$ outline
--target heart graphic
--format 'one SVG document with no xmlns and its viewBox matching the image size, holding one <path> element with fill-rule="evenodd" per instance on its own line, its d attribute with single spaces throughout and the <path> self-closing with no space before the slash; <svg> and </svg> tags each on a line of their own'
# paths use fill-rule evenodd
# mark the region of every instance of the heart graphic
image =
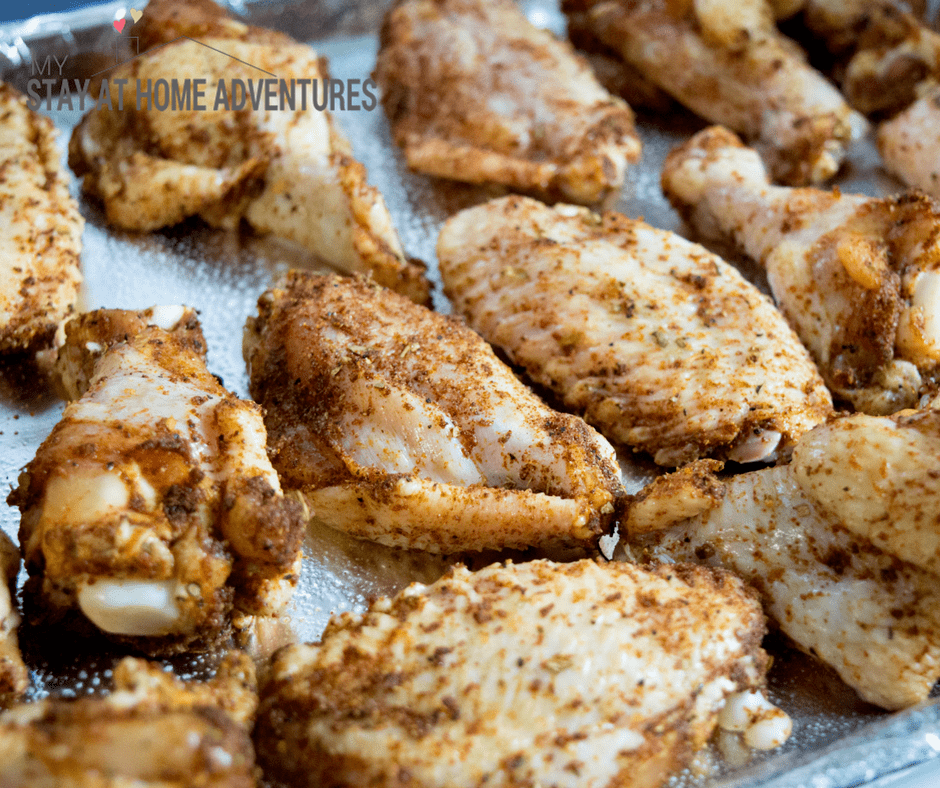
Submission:
<svg viewBox="0 0 940 788">
<path fill-rule="evenodd" d="M 126 19 L 121 19 L 113 22 L 113 26 L 119 33 L 123 31 L 126 23 Z"/>
<path fill-rule="evenodd" d="M 130 14 L 134 21 L 134 23 L 138 22 L 141 17 L 143 12 L 133 8 L 130 9 Z"/>
</svg>

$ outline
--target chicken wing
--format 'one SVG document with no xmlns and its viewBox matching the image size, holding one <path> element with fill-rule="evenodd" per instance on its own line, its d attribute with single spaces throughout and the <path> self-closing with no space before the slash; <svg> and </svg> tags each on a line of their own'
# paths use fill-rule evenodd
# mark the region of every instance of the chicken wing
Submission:
<svg viewBox="0 0 940 788">
<path fill-rule="evenodd" d="M 613 447 L 579 418 L 552 411 L 514 377 L 483 340 L 459 321 L 432 312 L 361 279 L 349 280 L 291 272 L 282 285 L 259 298 L 259 317 L 248 320 L 244 346 L 253 398 L 264 406 L 271 459 L 286 488 L 299 490 L 318 518 L 332 527 L 391 546 L 447 553 L 465 550 L 558 546 L 589 543 L 611 527 L 623 489 Z"/>
<path fill-rule="evenodd" d="M 0 353 L 47 345 L 51 341 L 59 322 L 73 311 L 81 281 L 79 260 L 83 222 L 76 203 L 69 194 L 56 142 L 56 133 L 51 120 L 30 110 L 25 97 L 9 86 L 0 82 L 0 196 Z"/>
<path fill-rule="evenodd" d="M 289 646 L 275 655 L 269 680 L 263 688 L 256 733 L 260 759 L 278 775 L 296 786 L 433 786 L 526 785 L 654 787 L 664 782 L 710 735 L 729 695 L 761 687 L 767 662 L 759 645 L 764 621 L 753 595 L 732 575 L 683 565 L 647 570 L 623 562 L 601 565 L 585 560 L 565 565 L 543 561 L 490 566 L 474 574 L 460 567 L 430 586 L 412 585 L 392 600 L 380 599 L 363 615 L 346 614 L 330 622 L 319 644 Z M 777 725 L 784 729 L 786 718 L 778 712 Z"/>
<path fill-rule="evenodd" d="M 599 215 L 566 204 L 550 208 L 529 198 L 507 197 L 458 213 L 445 224 L 436 246 L 446 294 L 475 330 L 519 364 L 534 381 L 553 390 L 563 402 L 612 440 L 652 453 L 657 464 L 677 465 L 705 456 L 715 455 L 745 462 L 770 459 L 831 413 L 831 399 L 809 355 L 770 301 L 720 258 L 681 237 L 612 212 Z"/>
<path fill-rule="evenodd" d="M 800 48 L 777 31 L 769 3 L 759 0 L 740 4 L 704 1 L 679 3 L 662 0 L 565 0 L 562 5 L 577 36 L 596 38 L 698 115 L 713 123 L 721 123 L 741 133 L 759 149 L 775 179 L 796 185 L 825 180 L 837 172 L 848 145 L 868 128 L 864 118 L 849 107 L 837 89 L 807 64 Z"/>
<path fill-rule="evenodd" d="M 940 199 L 940 103 L 940 88 L 933 88 L 893 118 L 882 123 L 879 127 L 877 137 L 878 148 L 886 168 L 908 186 L 922 190 L 936 199 Z"/>
<path fill-rule="evenodd" d="M 9 500 L 21 510 L 20 542 L 30 577 L 26 590 L 52 618 L 77 608 L 102 631 L 151 653 L 170 652 L 222 639 L 233 614 L 274 615 L 286 605 L 296 583 L 304 524 L 300 503 L 282 497 L 278 478 L 265 453 L 265 433 L 259 408 L 228 393 L 206 369 L 203 354 L 192 345 L 193 329 L 174 334 L 150 325 L 101 355 L 84 395 L 67 406 L 60 421 L 27 466 Z M 95 355 L 113 337 L 114 313 L 80 318 L 67 331 L 66 348 L 83 347 Z M 132 314 L 122 321 L 126 326 L 138 318 Z"/>
<path fill-rule="evenodd" d="M 915 192 L 887 198 L 771 186 L 758 156 L 729 131 L 716 127 L 704 130 L 668 155 L 662 176 L 663 188 L 671 202 L 690 224 L 703 235 L 726 241 L 764 266 L 775 300 L 815 359 L 832 393 L 868 414 L 887 414 L 916 405 L 922 396 L 935 390 L 940 344 L 940 209 L 929 197 Z"/>
<path fill-rule="evenodd" d="M 19 549 L 4 532 L 0 531 L 0 708 L 9 706 L 27 690 L 29 683 L 29 672 L 23 661 L 18 642 L 17 629 L 20 622 L 20 617 L 13 604 L 13 600 L 20 563 Z"/>
<path fill-rule="evenodd" d="M 926 26 L 918 14 L 914 13 L 909 3 L 898 0 L 802 0 L 798 19 L 812 43 L 821 42 L 830 55 L 843 92 L 852 106 L 864 113 L 891 114 L 911 104 L 924 80 L 936 80 L 940 73 L 940 35 Z"/>
<path fill-rule="evenodd" d="M 512 0 L 397 0 L 385 17 L 375 74 L 397 143 L 403 148 L 409 167 L 424 173 L 474 183 L 497 183 L 515 189 L 580 203 L 595 203 L 621 190 L 628 162 L 637 161 L 641 150 L 629 106 L 600 87 L 586 62 L 566 43 L 531 24 Z"/>
<path fill-rule="evenodd" d="M 429 289 L 422 264 L 406 259 L 382 196 L 366 182 L 365 168 L 352 157 L 350 148 L 329 112 L 316 109 L 329 85 L 326 61 L 289 37 L 234 22 L 221 8 L 206 0 L 190 13 L 186 0 L 152 0 L 145 12 L 144 38 L 155 47 L 114 72 L 109 82 L 114 109 L 104 106 L 87 114 L 71 137 L 69 162 L 88 192 L 102 199 L 109 222 L 129 230 L 155 230 L 197 214 L 214 226 L 235 226 L 243 219 L 258 232 L 271 233 L 299 244 L 342 271 L 367 273 L 419 302 L 428 301 Z M 181 98 L 176 108 L 160 108 L 156 86 L 161 78 L 166 84 L 193 85 L 193 75 L 205 75 L 203 110 L 196 110 L 195 86 L 189 104 Z M 287 89 L 282 107 L 279 91 L 272 102 L 260 98 L 272 81 Z M 253 92 L 242 110 L 236 107 L 235 80 Z M 232 94 L 225 109 L 217 102 L 220 83 Z M 129 79 L 120 97 L 118 79 Z M 154 94 L 148 99 L 142 92 L 149 85 Z"/>
<path fill-rule="evenodd" d="M 35 703 L 20 705 L 0 715 L 0 784 L 44 788 L 124 788 L 131 785 L 143 788 L 255 788 L 257 776 L 249 728 L 258 702 L 254 666 L 247 656 L 231 654 L 224 659 L 213 679 L 205 683 L 180 681 L 157 666 L 135 658 L 125 658 L 114 669 L 114 691 L 106 697 L 87 697 L 79 699 L 46 698 Z"/>
<path fill-rule="evenodd" d="M 928 409 L 887 418 L 858 414 L 822 425 L 803 436 L 789 465 L 742 474 L 726 481 L 723 495 L 713 495 L 711 506 L 702 506 L 701 483 L 696 496 L 683 496 L 705 512 L 670 528 L 678 510 L 676 489 L 668 491 L 673 512 L 632 542 L 646 547 L 654 558 L 698 561 L 732 570 L 761 592 L 767 613 L 796 644 L 831 665 L 865 700 L 894 710 L 925 700 L 940 675 L 940 536 L 935 525 L 940 521 L 940 486 L 935 468 L 940 444 L 940 411 Z M 644 508 L 653 509 L 650 497 Z"/>
</svg>

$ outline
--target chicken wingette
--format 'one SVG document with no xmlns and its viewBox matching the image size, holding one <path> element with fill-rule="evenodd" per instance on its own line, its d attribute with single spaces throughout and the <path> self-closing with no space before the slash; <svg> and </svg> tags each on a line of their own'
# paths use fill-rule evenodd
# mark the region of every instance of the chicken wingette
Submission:
<svg viewBox="0 0 940 788">
<path fill-rule="evenodd" d="M 861 411 L 881 416 L 911 407 L 935 390 L 940 353 L 940 206 L 921 192 L 883 198 L 806 188 L 772 186 L 757 154 L 726 129 L 712 126 L 669 153 L 662 174 L 663 189 L 672 204 L 701 235 L 726 242 L 763 266 L 776 302 L 814 358 L 832 394 Z"/>
<path fill-rule="evenodd" d="M 328 86 L 327 64 L 310 47 L 297 43 L 288 36 L 239 23 L 211 1 L 150 0 L 141 23 L 140 36 L 151 48 L 110 74 L 113 107 L 119 107 L 118 79 L 128 79 L 121 111 L 104 106 L 92 110 L 73 131 L 68 161 L 89 193 L 101 199 L 109 222 L 125 229 L 147 231 L 171 225 L 196 214 L 212 225 L 233 227 L 243 219 L 254 229 L 293 241 L 342 271 L 364 273 L 422 303 L 430 298 L 423 265 L 407 260 L 382 195 L 366 182 L 366 174 L 329 112 L 315 109 L 315 89 L 320 106 Z M 203 74 L 206 105 L 198 111 L 193 97 L 188 108 L 159 107 L 156 92 L 147 98 L 137 92 L 160 83 L 184 85 Z M 275 99 L 248 100 L 243 110 L 233 105 L 236 79 L 259 95 L 274 81 Z M 225 108 L 216 104 L 220 82 L 232 96 Z M 286 90 L 283 107 L 280 102 L 282 82 Z"/>
<path fill-rule="evenodd" d="M 468 550 L 588 545 L 612 527 L 624 491 L 613 447 L 578 417 L 554 412 L 520 382 L 480 337 L 456 319 L 442 316 L 360 278 L 348 279 L 291 272 L 281 285 L 260 296 L 257 317 L 248 319 L 244 343 L 252 397 L 264 406 L 271 459 L 286 489 L 299 490 L 316 517 L 329 526 L 388 545 L 446 553 Z"/>
<path fill-rule="evenodd" d="M 807 352 L 771 302 L 721 258 L 677 235 L 612 212 L 599 215 L 567 204 L 550 208 L 530 198 L 506 197 L 461 212 L 445 223 L 436 247 L 446 294 L 470 325 L 529 375 L 612 440 L 651 453 L 658 464 L 675 466 L 707 455 L 751 463 L 784 454 L 800 435 L 831 415 L 831 398 Z"/>
<path fill-rule="evenodd" d="M 474 574 L 460 566 L 430 586 L 412 585 L 393 599 L 376 600 L 364 614 L 334 617 L 318 644 L 289 646 L 275 655 L 269 679 L 262 688 L 256 735 L 259 757 L 274 774 L 295 786 L 401 786 L 459 788 L 484 785 L 654 788 L 683 766 L 714 730 L 720 712 L 732 696 L 760 689 L 768 661 L 759 646 L 765 623 L 754 594 L 729 573 L 677 564 L 649 570 L 625 563 L 598 564 L 584 560 L 565 564 L 544 561 L 490 566 Z M 785 738 L 788 719 L 771 706 L 766 740 L 754 743 L 772 746 Z"/>
<path fill-rule="evenodd" d="M 99 357 L 87 382 L 80 372 L 69 379 L 77 395 L 24 471 L 9 500 L 21 509 L 20 542 L 28 573 L 27 594 L 42 614 L 53 619 L 77 609 L 100 630 L 150 653 L 171 652 L 218 641 L 227 634 L 234 615 L 273 615 L 284 608 L 296 586 L 304 524 L 300 503 L 285 498 L 265 450 L 265 432 L 259 407 L 227 392 L 205 366 L 204 348 L 190 312 L 179 307 L 175 325 L 164 309 L 159 316 L 173 332 L 150 324 L 138 314 L 90 313 L 70 321 L 60 356 L 74 357 L 84 351 Z M 124 338 L 114 325 L 135 326 L 138 332 Z M 83 370 L 81 361 L 60 368 Z"/>
<path fill-rule="evenodd" d="M 884 418 L 858 414 L 831 421 L 805 434 L 794 450 L 791 464 L 738 475 L 710 488 L 699 477 L 640 497 L 639 512 L 628 515 L 626 529 L 636 554 L 645 551 L 655 559 L 701 562 L 731 570 L 760 591 L 768 615 L 798 646 L 832 666 L 863 699 L 889 709 L 905 708 L 926 699 L 940 675 L 940 530 L 940 485 L 935 468 L 940 444 L 940 411 L 928 408 Z M 682 507 L 690 507 L 695 516 L 683 521 Z"/>
<path fill-rule="evenodd" d="M 412 169 L 436 176 L 474 183 L 494 183 L 548 197 L 592 204 L 620 191 L 629 162 L 637 161 L 641 149 L 630 108 L 601 87 L 588 66 L 567 43 L 532 25 L 512 0 L 398 0 L 388 12 L 383 25 L 375 77 L 382 90 L 382 100 L 395 137 Z"/>
</svg>

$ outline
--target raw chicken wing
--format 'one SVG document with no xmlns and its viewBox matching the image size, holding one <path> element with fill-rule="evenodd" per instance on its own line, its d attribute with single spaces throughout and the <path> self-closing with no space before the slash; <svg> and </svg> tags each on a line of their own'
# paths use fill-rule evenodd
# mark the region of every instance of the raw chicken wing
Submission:
<svg viewBox="0 0 940 788">
<path fill-rule="evenodd" d="M 805 434 L 794 450 L 792 464 L 744 474 L 726 480 L 723 491 L 703 506 L 703 484 L 689 485 L 685 493 L 669 490 L 671 510 L 658 524 L 645 524 L 646 536 L 632 535 L 633 546 L 645 546 L 655 559 L 702 562 L 732 570 L 760 591 L 767 613 L 796 644 L 831 665 L 863 699 L 893 710 L 924 701 L 940 676 L 940 483 L 935 465 L 940 447 L 940 411 L 928 409 L 887 418 L 858 414 L 830 422 Z M 676 525 L 681 498 L 705 512 Z M 646 499 L 643 507 L 652 510 L 651 498 Z"/>
<path fill-rule="evenodd" d="M 269 681 L 263 686 L 256 739 L 263 764 L 293 786 L 400 786 L 458 788 L 486 785 L 597 788 L 619 785 L 654 788 L 684 766 L 715 728 L 717 718 L 732 693 L 760 689 L 767 661 L 760 647 L 764 620 L 754 596 L 731 574 L 689 566 L 667 566 L 649 571 L 624 562 L 601 565 L 585 560 L 564 565 L 542 561 L 490 566 L 474 574 L 460 567 L 430 586 L 412 585 L 393 599 L 378 599 L 364 615 L 346 614 L 330 622 L 319 644 L 290 646 L 275 655 Z M 774 708 L 778 739 L 784 738 L 788 719 Z"/>
<path fill-rule="evenodd" d="M 771 186 L 758 156 L 728 130 L 715 127 L 702 131 L 670 154 L 663 170 L 663 188 L 672 204 L 701 235 L 726 241 L 764 266 L 775 300 L 813 356 L 831 392 L 868 414 L 887 414 L 916 405 L 922 396 L 935 390 L 940 351 L 940 209 L 933 200 L 917 192 L 882 199 L 831 191 Z"/>
<path fill-rule="evenodd" d="M 809 65 L 799 47 L 777 31 L 771 6 L 763 0 L 733 3 L 704 0 L 677 3 L 670 0 L 564 0 L 563 5 L 575 38 L 594 38 L 617 53 L 627 62 L 694 112 L 713 123 L 721 123 L 741 133 L 759 149 L 775 179 L 795 185 L 823 181 L 837 172 L 849 143 L 863 135 L 868 123 L 848 106 L 837 89 Z"/>
<path fill-rule="evenodd" d="M 0 269 L 0 353 L 41 347 L 50 343 L 59 323 L 73 311 L 81 279 L 79 260 L 83 222 L 76 203 L 69 193 L 56 142 L 56 134 L 52 121 L 30 109 L 25 98 L 10 86 L 0 82 Z"/>
<path fill-rule="evenodd" d="M 193 329 L 183 326 L 174 334 L 152 325 L 110 347 L 98 361 L 81 397 L 67 406 L 60 421 L 21 475 L 9 501 L 21 509 L 20 541 L 30 578 L 26 591 L 53 618 L 77 608 L 98 628 L 147 652 L 168 652 L 218 640 L 226 634 L 233 614 L 275 615 L 291 597 L 299 569 L 303 521 L 300 503 L 285 499 L 265 450 L 265 432 L 259 407 L 229 394 L 206 369 L 203 352 L 193 347 Z M 113 338 L 114 313 L 82 316 L 67 327 L 64 353 L 74 355 L 76 343 L 95 354 Z M 131 312 L 122 323 L 144 322 Z"/>
<path fill-rule="evenodd" d="M 566 42 L 558 41 L 550 32 L 533 27 L 513 0 L 398 0 L 386 15 L 375 74 L 396 140 L 412 169 L 437 176 L 475 183 L 492 182 L 520 190 L 581 203 L 595 203 L 620 190 L 628 163 L 638 160 L 640 147 L 629 106 L 600 87 L 589 67 Z"/>
<path fill-rule="evenodd" d="M 120 104 L 116 79 L 127 78 L 122 110 L 104 108 L 92 110 L 77 127 L 71 139 L 69 162 L 88 192 L 102 199 L 109 222 L 125 229 L 149 231 L 177 223 L 196 214 L 213 225 L 233 227 L 243 218 L 256 230 L 277 235 L 301 245 L 340 270 L 372 274 L 376 280 L 422 303 L 430 297 L 423 265 L 407 260 L 381 194 L 366 183 L 366 173 L 328 112 L 314 109 L 314 89 L 319 89 L 317 100 L 322 104 L 328 76 L 325 61 L 309 48 L 282 34 L 241 25 L 208 0 L 189 9 L 186 0 L 151 0 L 144 13 L 144 39 L 155 47 L 110 75 L 114 107 Z M 192 82 L 193 75 L 206 75 L 204 110 L 163 108 L 137 94 L 137 85 Z M 249 102 L 246 109 L 215 107 L 219 80 L 230 86 L 238 78 L 258 92 L 273 73 L 278 79 L 273 111 Z M 281 84 L 289 87 L 293 103 L 280 108 Z"/>
<path fill-rule="evenodd" d="M 535 382 L 550 389 L 610 439 L 652 453 L 657 464 L 676 465 L 713 454 L 744 462 L 770 459 L 831 413 L 831 398 L 806 350 L 769 300 L 719 257 L 681 237 L 612 212 L 599 215 L 566 204 L 550 208 L 529 198 L 507 197 L 459 213 L 445 224 L 436 246 L 446 293 L 474 329 L 518 363 Z"/>
<path fill-rule="evenodd" d="M 446 553 L 468 550 L 586 545 L 611 528 L 623 489 L 613 447 L 579 418 L 552 411 L 518 381 L 481 338 L 456 319 L 441 316 L 360 278 L 349 280 L 291 272 L 283 284 L 259 298 L 259 316 L 248 321 L 244 346 L 253 398 L 264 406 L 271 459 L 286 488 L 299 490 L 316 516 L 327 525 L 383 544 Z"/>
<path fill-rule="evenodd" d="M 205 683 L 180 681 L 155 664 L 127 657 L 114 668 L 114 691 L 106 696 L 75 699 L 49 698 L 15 707 L 0 715 L 0 785 L 43 788 L 255 788 L 257 775 L 249 729 L 258 702 L 254 666 L 244 654 L 230 654 L 223 661 L 213 679 Z"/>
</svg>

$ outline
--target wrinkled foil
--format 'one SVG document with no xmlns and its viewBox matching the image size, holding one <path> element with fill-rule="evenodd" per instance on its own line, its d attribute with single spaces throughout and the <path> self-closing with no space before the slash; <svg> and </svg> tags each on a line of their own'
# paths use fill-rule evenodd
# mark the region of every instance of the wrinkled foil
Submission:
<svg viewBox="0 0 940 788">
<path fill-rule="evenodd" d="M 707 747 L 689 770 L 671 779 L 670 786 L 711 788 L 886 786 L 916 765 L 918 784 L 940 783 L 940 751 L 940 703 L 935 701 L 892 715 L 863 702 L 830 669 L 795 650 L 782 637 L 771 634 L 765 645 L 773 656 L 768 695 L 792 717 L 795 729 L 788 743 L 771 753 L 757 753 L 744 763 L 719 746 Z M 208 343 L 208 366 L 234 393 L 247 398 L 247 375 L 241 353 L 241 331 L 260 294 L 288 267 L 327 270 L 302 250 L 271 238 L 210 229 L 195 221 L 153 234 L 137 235 L 108 228 L 99 206 L 82 198 L 74 176 L 70 184 L 85 216 L 82 309 L 109 307 L 139 309 L 158 304 L 186 304 L 197 308 Z M 446 559 L 364 543 L 313 523 L 308 531 L 301 581 L 286 616 L 258 628 L 251 648 L 261 658 L 290 640 L 316 641 L 333 613 L 364 610 L 373 597 L 393 594 L 411 582 L 431 582 L 447 568 Z M 450 312 L 437 272 L 434 246 L 441 224 L 453 213 L 499 194 L 497 190 L 445 182 L 409 172 L 393 143 L 381 108 L 334 113 L 374 184 L 385 197 L 407 253 L 427 262 L 435 289 L 434 306 Z M 65 13 L 43 15 L 0 27 L 0 77 L 25 91 L 33 57 L 69 56 L 70 67 L 87 76 L 116 62 L 129 38 L 120 39 L 110 22 L 126 16 L 130 5 L 111 3 Z M 230 0 L 229 6 L 254 24 L 285 30 L 329 58 L 332 77 L 367 79 L 373 68 L 384 4 L 356 1 L 301 2 L 286 0 L 258 3 Z M 29 358 L 0 359 L 0 489 L 6 494 L 60 416 L 64 405 L 46 390 L 42 373 Z M 32 675 L 31 700 L 50 694 L 73 697 L 107 690 L 113 665 L 123 654 L 105 641 L 80 640 L 32 628 L 27 622 L 21 629 L 21 641 Z M 659 190 L 660 165 L 671 147 L 702 127 L 702 122 L 686 114 L 654 117 L 638 114 L 638 126 L 644 145 L 642 161 L 631 169 L 616 209 L 662 228 L 680 232 L 685 229 Z M 897 191 L 899 184 L 883 172 L 871 141 L 856 146 L 837 182 L 843 191 L 878 195 Z M 563 34 L 565 21 L 552 0 L 524 0 L 523 7 L 532 22 Z M 182 677 L 201 677 L 212 671 L 218 655 L 191 654 L 165 661 Z M 626 455 L 621 459 L 630 492 L 636 491 L 659 472 L 652 464 Z M 54 110 L 49 113 L 60 130 L 62 155 L 81 111 Z M 0 527 L 16 539 L 19 523 L 18 510 L 0 503 Z M 766 291 L 760 271 L 743 263 L 745 274 Z"/>
</svg>

